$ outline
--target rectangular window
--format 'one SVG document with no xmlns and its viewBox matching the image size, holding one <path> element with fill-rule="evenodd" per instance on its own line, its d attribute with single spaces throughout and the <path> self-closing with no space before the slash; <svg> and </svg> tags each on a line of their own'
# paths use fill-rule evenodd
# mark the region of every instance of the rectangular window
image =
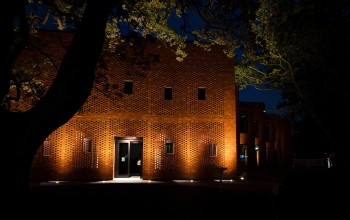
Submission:
<svg viewBox="0 0 350 220">
<path fill-rule="evenodd" d="M 209 144 L 209 156 L 212 157 L 216 157 L 217 155 L 217 149 L 216 144 Z"/>
<path fill-rule="evenodd" d="M 127 94 L 132 94 L 133 92 L 133 82 L 131 81 L 125 81 L 124 84 L 124 93 Z"/>
<path fill-rule="evenodd" d="M 240 145 L 239 160 L 240 165 L 247 166 L 248 162 L 248 150 L 247 152 L 248 146 L 246 145 Z"/>
<path fill-rule="evenodd" d="M 206 100 L 206 92 L 205 88 L 201 87 L 199 87 L 198 90 L 198 100 Z"/>
<path fill-rule="evenodd" d="M 254 120 L 254 133 L 255 137 L 259 137 L 259 121 L 258 120 Z"/>
<path fill-rule="evenodd" d="M 172 100 L 172 96 L 173 96 L 172 92 L 172 88 L 170 87 L 165 87 L 164 90 L 164 99 L 167 100 Z"/>
<path fill-rule="evenodd" d="M 46 140 L 45 140 L 43 144 L 43 156 L 51 156 L 52 151 L 51 146 L 51 145 L 50 141 Z"/>
<path fill-rule="evenodd" d="M 167 140 L 166 143 L 166 154 L 173 154 L 174 153 L 174 149 L 173 142 L 171 140 Z"/>
<path fill-rule="evenodd" d="M 83 141 L 83 151 L 86 152 L 92 152 L 92 142 L 91 138 L 84 138 Z"/>
<path fill-rule="evenodd" d="M 246 112 L 240 112 L 239 119 L 240 133 L 247 133 L 248 131 L 248 113 Z"/>
</svg>

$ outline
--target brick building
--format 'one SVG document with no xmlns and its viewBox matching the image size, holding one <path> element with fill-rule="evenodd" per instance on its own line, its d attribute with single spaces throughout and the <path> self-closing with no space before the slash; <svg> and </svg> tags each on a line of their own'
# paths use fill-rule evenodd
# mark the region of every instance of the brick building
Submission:
<svg viewBox="0 0 350 220">
<path fill-rule="evenodd" d="M 291 129 L 289 120 L 284 119 L 277 115 L 267 114 L 265 112 L 265 103 L 259 102 L 239 102 L 239 114 L 238 118 L 239 130 L 238 163 L 240 173 L 252 170 L 256 170 L 258 168 L 267 168 L 271 167 L 276 168 L 285 168 L 290 166 L 292 153 L 291 152 L 292 148 L 291 143 Z"/>
<path fill-rule="evenodd" d="M 51 134 L 38 150 L 32 165 L 31 180 L 36 181 L 59 180 L 110 180 L 114 178 L 137 176 L 147 180 L 166 179 L 211 179 L 219 176 L 221 168 L 225 169 L 222 177 L 226 179 L 235 179 L 240 171 L 271 165 L 279 166 L 288 161 L 290 145 L 290 136 L 289 124 L 276 116 L 264 115 L 264 103 L 239 103 L 233 68 L 233 61 L 227 58 L 219 47 L 215 47 L 208 53 L 190 43 L 185 47 L 189 55 L 181 62 L 177 61 L 175 55 L 170 49 L 153 40 L 143 41 L 134 40 L 132 44 L 125 44 L 117 46 L 114 53 L 104 53 L 96 71 L 97 76 L 94 87 L 89 98 L 72 119 Z M 64 53 L 70 42 L 72 34 L 64 32 L 41 31 L 32 39 L 34 46 L 29 46 L 20 57 L 19 62 L 23 67 L 34 60 L 42 73 L 39 78 L 47 83 L 52 81 Z M 27 103 L 21 103 L 15 107 L 22 112 L 31 106 Z"/>
<path fill-rule="evenodd" d="M 236 151 L 238 138 L 236 128 L 237 97 L 233 68 L 233 61 L 227 58 L 219 47 L 207 52 L 189 43 L 186 48 L 188 55 L 183 62 L 177 61 L 173 52 L 154 41 L 136 42 L 132 45 L 117 49 L 116 53 L 105 55 L 97 71 L 97 79 L 93 90 L 87 101 L 71 120 L 50 135 L 38 151 L 32 165 L 31 180 L 108 180 L 119 177 L 139 176 L 144 179 L 208 179 L 217 175 L 218 168 L 226 168 L 222 178 L 235 178 L 237 171 Z M 40 47 L 42 51 L 38 52 L 34 47 L 29 47 L 22 57 L 33 58 L 44 61 L 48 53 L 58 64 L 71 38 L 70 33 L 40 32 L 36 48 Z M 53 78 L 54 67 L 49 64 L 41 66 L 49 73 L 46 77 L 48 81 Z"/>
</svg>

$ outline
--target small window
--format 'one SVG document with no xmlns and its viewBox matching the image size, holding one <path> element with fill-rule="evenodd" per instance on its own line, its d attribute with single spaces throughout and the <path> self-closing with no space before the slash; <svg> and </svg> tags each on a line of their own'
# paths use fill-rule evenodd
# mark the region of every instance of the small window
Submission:
<svg viewBox="0 0 350 220">
<path fill-rule="evenodd" d="M 133 82 L 131 81 L 125 81 L 124 84 L 124 93 L 127 94 L 132 94 L 133 92 Z"/>
<path fill-rule="evenodd" d="M 240 112 L 239 119 L 240 133 L 247 133 L 248 131 L 248 113 L 246 112 Z"/>
<path fill-rule="evenodd" d="M 164 90 L 164 99 L 167 100 L 172 100 L 172 96 L 173 96 L 172 92 L 172 88 L 170 87 L 165 87 Z"/>
<path fill-rule="evenodd" d="M 209 144 L 209 156 L 212 157 L 216 157 L 217 155 L 217 153 L 216 144 Z"/>
<path fill-rule="evenodd" d="M 86 152 L 92 152 L 92 142 L 91 138 L 84 138 L 83 141 L 83 151 Z"/>
<path fill-rule="evenodd" d="M 201 87 L 199 88 L 198 89 L 198 100 L 206 100 L 206 92 L 205 88 Z"/>
<path fill-rule="evenodd" d="M 52 151 L 51 146 L 51 145 L 50 141 L 46 140 L 45 140 L 43 144 L 43 156 L 51 156 Z"/>
<path fill-rule="evenodd" d="M 174 153 L 174 149 L 173 142 L 171 140 L 167 140 L 166 143 L 166 154 L 173 154 Z"/>
</svg>

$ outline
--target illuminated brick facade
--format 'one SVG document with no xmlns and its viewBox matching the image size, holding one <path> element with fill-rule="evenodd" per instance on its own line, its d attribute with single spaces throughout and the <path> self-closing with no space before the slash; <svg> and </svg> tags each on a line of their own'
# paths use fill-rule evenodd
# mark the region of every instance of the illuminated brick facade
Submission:
<svg viewBox="0 0 350 220">
<path fill-rule="evenodd" d="M 150 58 L 147 68 L 137 63 L 127 51 L 125 56 L 108 55 L 104 57 L 104 61 L 97 70 L 97 75 L 101 76 L 89 98 L 79 112 L 67 123 L 52 133 L 38 150 L 32 166 L 31 180 L 108 180 L 119 177 L 139 175 L 144 179 L 209 179 L 217 177 L 217 167 L 226 167 L 223 178 L 231 179 L 237 176 L 237 147 L 238 139 L 236 127 L 236 119 L 238 98 L 235 84 L 232 60 L 227 58 L 218 47 L 207 53 L 191 44 L 187 45 L 188 56 L 181 62 L 176 61 L 174 54 L 168 48 L 162 47 L 155 42 L 148 42 L 142 53 L 144 57 Z M 42 42 L 44 52 L 50 55 L 58 64 L 64 52 L 63 48 L 69 41 L 69 34 L 44 33 L 39 33 L 47 36 L 47 42 Z M 44 59 L 43 54 L 31 51 L 31 58 Z M 47 65 L 41 68 L 46 69 L 51 75 L 55 72 L 53 66 Z M 141 166 L 137 166 L 137 160 L 141 158 Z M 105 81 L 107 77 L 109 81 L 107 90 Z"/>
<path fill-rule="evenodd" d="M 291 147 L 289 122 L 273 115 L 265 115 L 264 110 L 264 103 L 250 102 L 239 102 L 237 89 L 235 84 L 232 60 L 225 57 L 220 48 L 215 48 L 208 53 L 189 43 L 187 47 L 188 55 L 183 62 L 177 61 L 170 49 L 150 41 L 146 43 L 133 42 L 134 47 L 119 47 L 114 54 L 106 54 L 98 65 L 96 82 L 89 98 L 82 107 L 70 121 L 52 133 L 38 150 L 32 165 L 31 180 L 35 181 L 56 180 L 108 180 L 119 177 L 139 176 L 144 179 L 154 180 L 159 179 L 210 179 L 219 177 L 217 168 L 227 168 L 223 174 L 224 179 L 235 179 L 240 172 L 268 166 L 289 166 Z M 48 62 L 47 55 L 58 67 L 71 39 L 71 34 L 62 32 L 40 32 L 40 41 L 35 41 L 36 47 L 29 47 L 18 61 L 24 68 L 34 60 L 43 61 L 38 67 L 42 81 L 51 82 L 56 71 L 55 66 Z M 22 103 L 15 108 L 21 112 L 29 108 L 28 104 Z M 246 114 L 246 120 L 241 119 Z M 137 165 L 140 158 L 141 164 Z"/>
</svg>

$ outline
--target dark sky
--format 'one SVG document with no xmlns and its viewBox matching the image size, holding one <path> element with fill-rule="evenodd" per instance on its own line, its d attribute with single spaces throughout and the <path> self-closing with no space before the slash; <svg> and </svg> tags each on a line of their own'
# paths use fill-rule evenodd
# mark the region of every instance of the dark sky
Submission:
<svg viewBox="0 0 350 220">
<path fill-rule="evenodd" d="M 277 105 L 281 100 L 281 92 L 278 90 L 265 90 L 267 91 L 257 90 L 253 88 L 255 87 L 249 86 L 245 89 L 240 91 L 239 97 L 240 101 L 255 102 L 264 102 L 265 104 L 265 108 L 267 113 L 274 113 L 274 111 Z"/>
</svg>

